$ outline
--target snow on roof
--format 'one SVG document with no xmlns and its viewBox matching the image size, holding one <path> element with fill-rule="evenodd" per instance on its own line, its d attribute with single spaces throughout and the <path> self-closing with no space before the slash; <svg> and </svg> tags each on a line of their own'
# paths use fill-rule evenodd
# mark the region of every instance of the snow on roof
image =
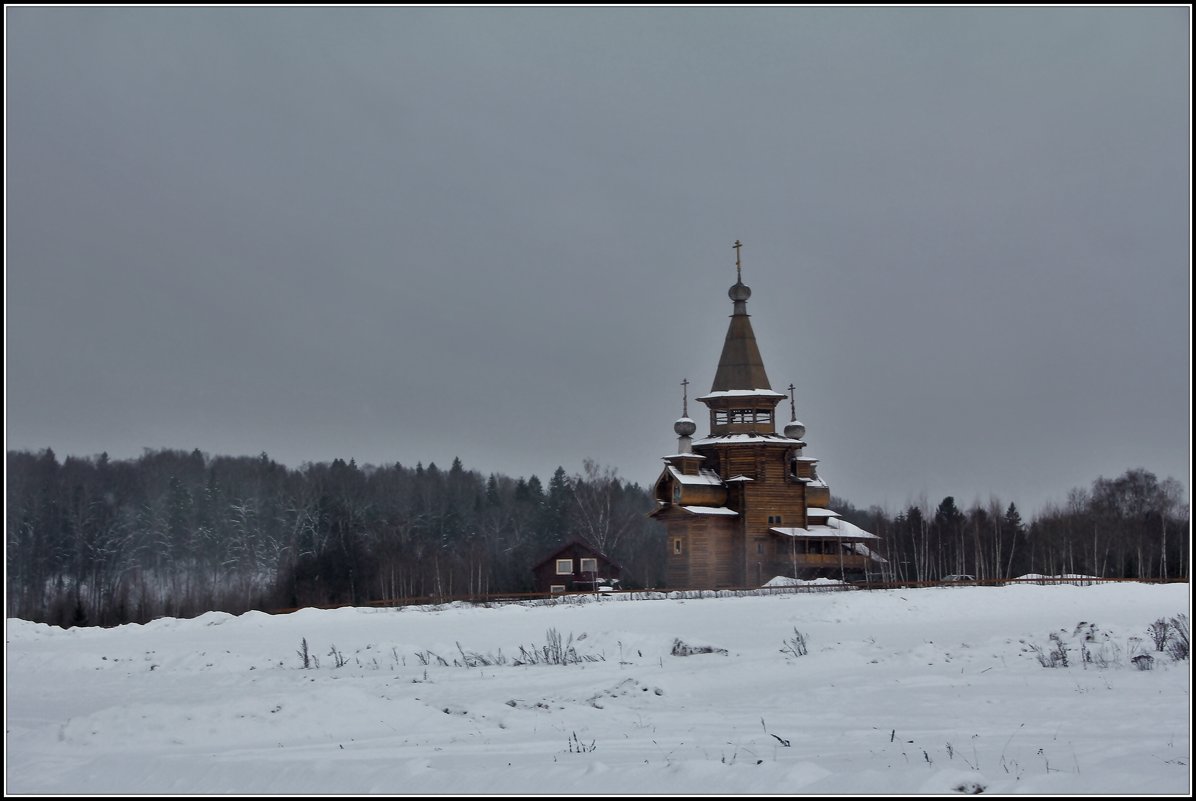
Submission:
<svg viewBox="0 0 1196 801">
<path fill-rule="evenodd" d="M 861 543 L 848 543 L 851 550 L 858 554 L 866 557 L 877 563 L 888 563 L 888 560 L 873 551 Z"/>
<path fill-rule="evenodd" d="M 683 506 L 681 508 L 694 514 L 718 515 L 727 516 L 738 516 L 738 512 L 724 507 Z"/>
<path fill-rule="evenodd" d="M 762 442 L 792 445 L 799 441 L 790 438 L 775 434 L 740 433 L 709 437 L 695 441 L 693 445 L 726 444 L 756 444 Z"/>
<path fill-rule="evenodd" d="M 840 514 L 830 509 L 818 507 L 807 507 L 807 517 L 841 517 Z"/>
<path fill-rule="evenodd" d="M 719 476 L 712 470 L 704 468 L 700 468 L 697 475 L 691 475 L 682 473 L 670 464 L 667 469 L 678 482 L 684 485 L 698 485 L 721 486 L 723 482 Z"/>
<path fill-rule="evenodd" d="M 858 537 L 864 539 L 878 539 L 880 538 L 845 520 L 834 518 L 828 518 L 827 525 L 842 532 L 843 536 Z"/>
<path fill-rule="evenodd" d="M 793 538 L 808 538 L 816 536 L 807 529 L 799 527 L 770 527 L 770 532 Z"/>
<path fill-rule="evenodd" d="M 688 458 L 701 460 L 707 458 L 699 454 L 691 453 L 681 453 L 679 454 L 673 454 L 662 457 L 663 460 L 668 460 L 682 458 Z"/>
<path fill-rule="evenodd" d="M 736 397 L 757 397 L 784 398 L 788 396 L 769 389 L 756 388 L 758 389 L 743 389 L 716 391 L 700 397 L 696 399 L 701 401 L 714 399 Z"/>
<path fill-rule="evenodd" d="M 726 482 L 740 482 L 755 481 L 755 479 L 742 475 L 736 475 L 736 476 L 726 479 Z"/>
<path fill-rule="evenodd" d="M 830 539 L 852 541 L 857 540 L 880 539 L 875 535 L 867 532 L 849 523 L 831 518 L 828 522 L 832 525 L 811 525 L 806 528 L 796 527 L 772 527 L 768 530 L 774 533 L 793 538 L 810 539 Z"/>
</svg>

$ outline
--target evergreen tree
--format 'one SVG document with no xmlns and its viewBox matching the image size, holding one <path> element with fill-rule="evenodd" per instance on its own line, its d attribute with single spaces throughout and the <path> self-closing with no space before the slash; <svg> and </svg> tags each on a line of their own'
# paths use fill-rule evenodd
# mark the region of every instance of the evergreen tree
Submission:
<svg viewBox="0 0 1196 801">
<path fill-rule="evenodd" d="M 658 586 L 665 558 L 658 525 L 645 515 L 656 505 L 648 492 L 587 461 L 584 475 L 569 476 L 558 466 L 545 489 L 536 476 L 517 480 L 495 472 L 484 478 L 455 459 L 447 472 L 430 465 L 366 467 L 339 458 L 291 471 L 266 457 L 208 457 L 198 451 L 148 451 L 134 460 L 68 458 L 62 463 L 48 450 L 7 454 L 6 542 L 8 609 L 11 616 L 60 625 L 103 625 L 218 609 L 236 612 L 317 604 L 530 590 L 530 567 L 567 539 L 584 538 L 621 564 L 626 585 Z M 1188 514 L 1179 483 L 1138 468 L 1069 493 L 1066 504 L 1047 508 L 1028 526 L 1015 504 L 974 504 L 965 515 L 948 495 L 931 516 L 922 500 L 892 518 L 875 507 L 866 513 L 837 498 L 844 517 L 882 537 L 879 546 L 895 579 L 926 581 L 957 571 L 992 577 L 1073 572 L 1112 577 L 1187 576 Z"/>
</svg>

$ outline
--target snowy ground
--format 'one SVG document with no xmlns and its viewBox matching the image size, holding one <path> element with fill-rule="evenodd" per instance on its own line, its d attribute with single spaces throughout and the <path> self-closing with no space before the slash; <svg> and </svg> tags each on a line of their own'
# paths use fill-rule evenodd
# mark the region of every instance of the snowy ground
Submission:
<svg viewBox="0 0 1196 801">
<path fill-rule="evenodd" d="M 532 606 L 308 610 L 285 616 L 208 614 L 198 619 L 68 631 L 16 620 L 6 622 L 6 793 L 664 794 L 910 793 L 1185 794 L 1191 790 L 1190 664 L 1157 655 L 1155 670 L 1139 671 L 1129 661 L 1137 636 L 1149 652 L 1148 624 L 1190 609 L 1189 585 L 963 587 L 688 600 L 624 600 Z M 566 665 L 514 665 L 522 647 L 542 654 L 552 629 L 589 661 Z M 1045 669 L 1027 646 L 1049 647 L 1053 631 L 1072 649 L 1070 668 Z M 1079 622 L 1098 626 L 1090 649 L 1109 665 L 1081 664 Z M 691 646 L 714 646 L 727 652 L 672 656 L 675 638 Z M 504 657 L 508 664 L 466 667 L 459 645 L 472 658 Z M 302 670 L 297 652 L 305 638 L 320 667 Z M 795 628 L 806 636 L 808 654 L 790 654 Z M 333 645 L 348 661 L 338 669 Z"/>
</svg>

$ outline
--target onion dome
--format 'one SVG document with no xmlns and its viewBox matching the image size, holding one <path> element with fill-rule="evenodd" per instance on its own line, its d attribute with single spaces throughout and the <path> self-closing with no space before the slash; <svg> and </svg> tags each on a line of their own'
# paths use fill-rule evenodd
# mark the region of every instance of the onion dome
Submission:
<svg viewBox="0 0 1196 801">
<path fill-rule="evenodd" d="M 748 300 L 751 295 L 751 288 L 744 284 L 740 278 L 728 291 L 728 295 L 730 299 L 736 302 L 743 302 Z"/>
</svg>

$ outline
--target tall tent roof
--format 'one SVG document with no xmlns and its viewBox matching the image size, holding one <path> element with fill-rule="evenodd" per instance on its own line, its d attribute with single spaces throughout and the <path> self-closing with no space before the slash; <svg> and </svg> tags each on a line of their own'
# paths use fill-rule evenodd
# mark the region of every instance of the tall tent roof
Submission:
<svg viewBox="0 0 1196 801">
<path fill-rule="evenodd" d="M 711 392 L 734 390 L 772 390 L 746 309 L 746 302 L 752 291 L 739 280 L 728 292 L 734 303 L 734 309 L 727 332 Z"/>
</svg>

